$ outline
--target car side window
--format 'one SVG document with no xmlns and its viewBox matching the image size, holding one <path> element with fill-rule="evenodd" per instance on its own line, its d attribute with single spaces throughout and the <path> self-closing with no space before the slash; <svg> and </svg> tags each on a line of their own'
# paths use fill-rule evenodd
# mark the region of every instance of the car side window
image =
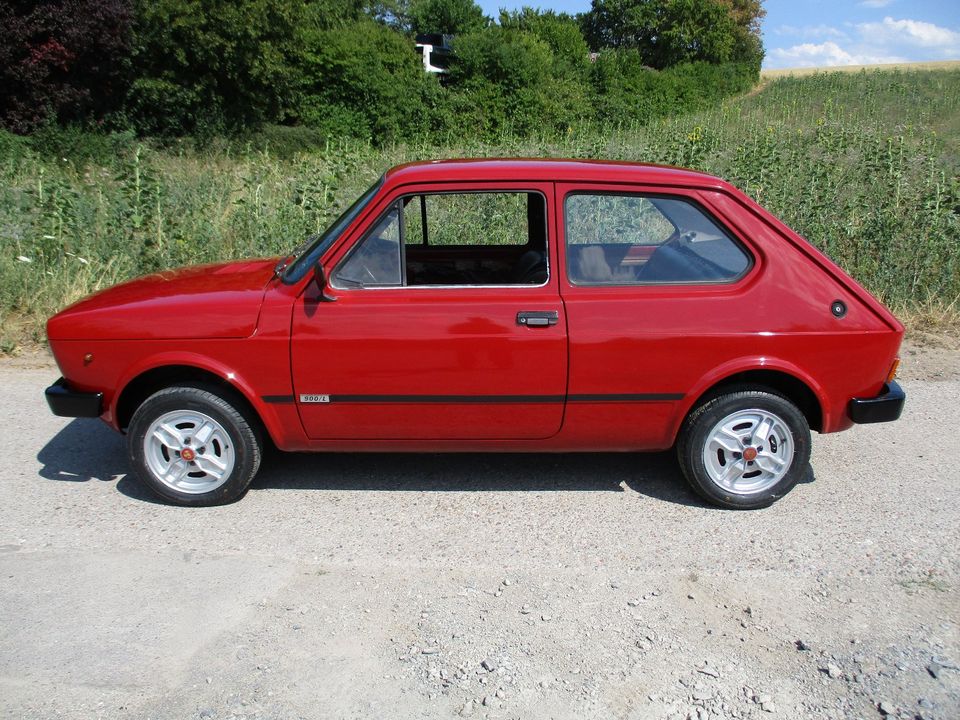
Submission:
<svg viewBox="0 0 960 720">
<path fill-rule="evenodd" d="M 454 287 L 461 286 L 542 285 L 548 281 L 546 201 L 541 193 L 524 191 L 425 193 L 405 196 L 395 202 L 370 231 L 358 243 L 334 273 L 333 283 L 341 287 L 426 286 Z"/>
<path fill-rule="evenodd" d="M 399 204 L 394 204 L 390 209 L 357 245 L 345 261 L 337 269 L 334 279 L 334 285 L 350 287 L 381 286 L 396 286 L 401 284 L 401 249 L 400 236 L 401 228 Z"/>
<path fill-rule="evenodd" d="M 571 283 L 586 285 L 614 285 L 692 283 L 721 283 L 735 281 L 750 267 L 751 258 L 736 240 L 716 223 L 696 203 L 674 197 L 635 194 L 573 193 L 566 197 L 564 207 L 568 275 Z"/>
</svg>

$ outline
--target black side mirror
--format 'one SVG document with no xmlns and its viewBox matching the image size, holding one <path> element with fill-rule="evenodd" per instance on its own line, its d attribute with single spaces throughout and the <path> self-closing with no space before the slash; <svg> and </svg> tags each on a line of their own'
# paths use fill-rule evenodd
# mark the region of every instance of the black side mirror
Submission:
<svg viewBox="0 0 960 720">
<path fill-rule="evenodd" d="M 320 292 L 319 299 L 323 302 L 332 302 L 336 301 L 336 297 L 332 296 L 329 292 L 328 280 L 325 269 L 321 263 L 317 262 L 314 268 L 314 280 Z"/>
</svg>

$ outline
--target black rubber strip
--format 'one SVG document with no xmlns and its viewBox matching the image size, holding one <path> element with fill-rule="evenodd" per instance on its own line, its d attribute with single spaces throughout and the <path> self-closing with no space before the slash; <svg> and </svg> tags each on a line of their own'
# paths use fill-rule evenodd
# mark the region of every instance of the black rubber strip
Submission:
<svg viewBox="0 0 960 720">
<path fill-rule="evenodd" d="M 685 396 L 681 393 L 629 393 L 627 394 L 582 394 L 566 396 L 562 395 L 329 395 L 329 402 L 305 404 L 497 404 L 552 404 L 568 402 L 576 403 L 657 402 L 680 400 Z M 275 395 L 262 397 L 264 402 L 275 404 L 292 403 L 296 398 L 291 395 Z"/>
<path fill-rule="evenodd" d="M 670 401 L 683 399 L 684 393 L 642 393 L 640 394 L 583 394 L 571 395 L 567 397 L 568 402 L 581 402 L 585 403 L 602 402 L 653 402 Z"/>
<path fill-rule="evenodd" d="M 445 403 L 456 404 L 536 404 L 563 403 L 566 397 L 562 395 L 330 395 L 330 403 L 365 403 L 378 404 L 382 403 L 397 404 L 441 404 Z"/>
</svg>

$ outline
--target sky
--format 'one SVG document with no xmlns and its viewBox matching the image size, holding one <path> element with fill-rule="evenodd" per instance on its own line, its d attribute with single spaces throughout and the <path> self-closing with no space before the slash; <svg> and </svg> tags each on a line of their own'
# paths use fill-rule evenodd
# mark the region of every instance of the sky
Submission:
<svg viewBox="0 0 960 720">
<path fill-rule="evenodd" d="M 767 0 L 764 4 L 767 13 L 761 24 L 766 55 L 764 69 L 948 60 L 960 60 L 960 0 Z M 517 9 L 525 5 L 575 14 L 589 9 L 591 0 L 478 0 L 486 15 L 497 17 L 500 8 Z"/>
</svg>

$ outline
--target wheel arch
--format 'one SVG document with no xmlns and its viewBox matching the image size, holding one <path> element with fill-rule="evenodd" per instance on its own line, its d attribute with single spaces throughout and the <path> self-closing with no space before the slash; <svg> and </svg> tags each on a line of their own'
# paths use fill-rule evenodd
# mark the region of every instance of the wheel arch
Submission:
<svg viewBox="0 0 960 720">
<path fill-rule="evenodd" d="M 194 359 L 188 360 L 181 357 L 167 360 L 156 359 L 150 366 L 137 369 L 125 381 L 114 402 L 113 419 L 118 430 L 125 430 L 138 406 L 150 395 L 164 388 L 184 384 L 201 384 L 220 391 L 239 405 L 238 409 L 260 428 L 264 436 L 276 444 L 278 427 L 276 418 L 265 410 L 256 395 L 236 373 Z"/>
<path fill-rule="evenodd" d="M 807 420 L 811 430 L 821 432 L 829 420 L 824 394 L 817 384 L 798 370 L 789 366 L 764 361 L 764 363 L 726 369 L 710 378 L 687 397 L 691 399 L 684 408 L 676 424 L 675 432 L 679 431 L 681 425 L 690 414 L 704 402 L 710 398 L 723 393 L 725 389 L 737 386 L 762 386 L 779 393 L 795 404 Z"/>
</svg>

